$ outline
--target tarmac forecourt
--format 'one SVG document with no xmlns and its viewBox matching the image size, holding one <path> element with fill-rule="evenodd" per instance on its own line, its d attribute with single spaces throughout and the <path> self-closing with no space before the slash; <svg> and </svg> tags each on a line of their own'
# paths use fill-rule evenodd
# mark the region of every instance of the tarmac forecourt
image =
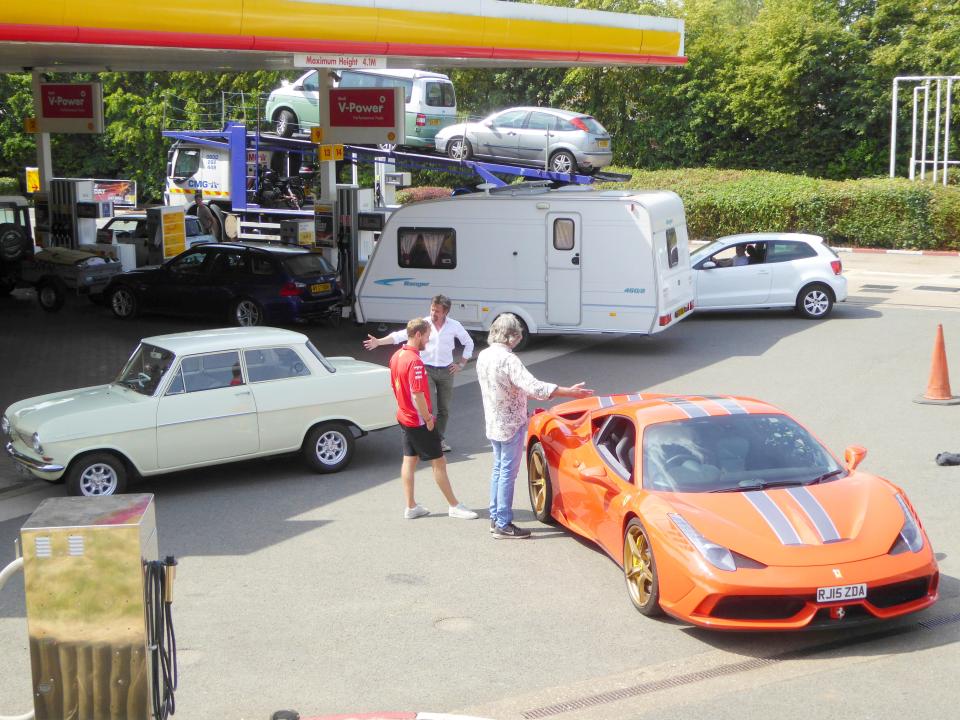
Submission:
<svg viewBox="0 0 960 720">
<path fill-rule="evenodd" d="M 938 554 L 942 598 L 933 608 L 894 623 L 797 634 L 717 634 L 639 616 L 626 599 L 621 571 L 605 555 L 562 530 L 532 520 L 522 470 L 514 501 L 518 523 L 535 532 L 529 543 L 491 543 L 485 521 L 459 522 L 439 514 L 443 502 L 424 466 L 417 475 L 418 499 L 435 513 L 415 522 L 403 521 L 397 432 L 372 433 L 350 469 L 334 476 L 312 476 L 295 457 L 236 464 L 142 481 L 131 490 L 156 494 L 160 552 L 180 557 L 174 607 L 181 675 L 176 705 L 184 717 L 268 718 L 279 708 L 296 708 L 305 718 L 395 710 L 414 718 L 419 708 L 490 719 L 721 718 L 783 714 L 783 707 L 802 708 L 804 716 L 895 718 L 906 712 L 947 718 L 960 698 L 958 687 L 960 623 L 960 469 L 935 465 L 938 451 L 960 451 L 960 409 L 912 403 L 927 384 L 935 326 L 943 324 L 948 362 L 960 383 L 960 320 L 955 293 L 918 287 L 950 287 L 960 276 L 953 258 L 850 254 L 843 257 L 852 297 L 823 322 L 805 321 L 788 312 L 697 314 L 653 338 L 599 337 L 544 339 L 522 355 L 535 376 L 568 384 L 584 379 L 599 392 L 733 393 L 766 399 L 794 415 L 838 456 L 847 445 L 862 444 L 869 452 L 862 468 L 893 480 L 908 493 Z M 80 303 L 49 317 L 19 291 L 4 306 L 6 328 L 0 344 L 0 405 L 31 395 L 110 380 L 141 336 L 201 328 L 203 324 L 148 317 L 134 325 L 114 321 L 105 308 Z M 472 366 L 458 377 L 449 432 L 451 481 L 465 505 L 481 510 L 487 505 L 490 452 L 483 438 L 480 398 Z M 0 714 L 28 706 L 31 697 L 22 590 L 13 581 L 0 595 Z M 63 486 L 21 482 L 9 460 L 0 460 L 0 566 L 10 562 L 20 526 L 44 497 L 63 495 Z M 390 347 L 367 354 L 360 345 L 367 329 L 345 324 L 337 329 L 312 324 L 304 329 L 322 352 L 387 362 Z M 891 293 L 870 293 L 866 285 L 895 285 Z"/>
</svg>

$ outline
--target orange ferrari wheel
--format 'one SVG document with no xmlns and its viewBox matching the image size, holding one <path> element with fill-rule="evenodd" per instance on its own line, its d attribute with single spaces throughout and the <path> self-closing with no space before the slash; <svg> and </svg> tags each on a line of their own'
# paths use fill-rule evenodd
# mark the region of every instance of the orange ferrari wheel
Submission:
<svg viewBox="0 0 960 720">
<path fill-rule="evenodd" d="M 552 523 L 551 509 L 552 505 L 552 489 L 545 455 L 541 445 L 538 441 L 533 446 L 530 453 L 528 463 L 528 483 L 531 507 L 537 519 L 545 523 Z"/>
<path fill-rule="evenodd" d="M 645 616 L 653 616 L 663 614 L 659 604 L 659 589 L 656 564 L 647 534 L 638 519 L 634 518 L 629 523 L 624 534 L 623 564 L 626 584 L 629 597 L 636 609 Z"/>
</svg>

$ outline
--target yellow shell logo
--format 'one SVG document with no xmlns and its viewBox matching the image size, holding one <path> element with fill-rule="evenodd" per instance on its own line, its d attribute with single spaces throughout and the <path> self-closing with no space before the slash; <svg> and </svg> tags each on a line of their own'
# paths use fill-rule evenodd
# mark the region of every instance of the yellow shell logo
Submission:
<svg viewBox="0 0 960 720">
<path fill-rule="evenodd" d="M 387 139 L 390 141 L 394 141 L 396 138 L 396 134 L 392 131 L 387 134 Z"/>
</svg>

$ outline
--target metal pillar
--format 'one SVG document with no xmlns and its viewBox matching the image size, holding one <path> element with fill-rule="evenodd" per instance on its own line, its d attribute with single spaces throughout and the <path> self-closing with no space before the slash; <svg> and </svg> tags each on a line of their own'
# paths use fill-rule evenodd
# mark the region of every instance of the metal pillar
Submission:
<svg viewBox="0 0 960 720">
<path fill-rule="evenodd" d="M 50 190 L 50 181 L 54 178 L 52 164 L 50 133 L 38 132 L 35 137 L 37 152 L 37 165 L 41 192 Z M 40 70 L 32 70 L 32 89 L 34 104 L 34 116 L 39 118 L 41 105 L 40 100 L 40 84 L 43 80 Z"/>
</svg>

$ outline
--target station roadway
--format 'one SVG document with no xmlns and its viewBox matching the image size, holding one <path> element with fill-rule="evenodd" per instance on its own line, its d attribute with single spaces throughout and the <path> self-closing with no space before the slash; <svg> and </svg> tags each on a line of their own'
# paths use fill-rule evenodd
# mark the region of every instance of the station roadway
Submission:
<svg viewBox="0 0 960 720">
<path fill-rule="evenodd" d="M 864 469 L 891 478 L 908 492 L 938 553 L 942 600 L 931 609 L 891 623 L 793 634 L 721 634 L 637 615 L 626 597 L 621 570 L 599 550 L 562 530 L 533 521 L 522 470 L 515 499 L 517 521 L 535 533 L 529 542 L 493 542 L 485 521 L 452 520 L 439 512 L 444 504 L 425 467 L 417 473 L 418 500 L 436 512 L 415 522 L 402 520 L 398 436 L 392 429 L 361 439 L 352 467 L 334 476 L 314 476 L 294 456 L 254 461 L 144 480 L 130 490 L 155 493 L 161 554 L 180 557 L 174 608 L 181 674 L 177 716 L 264 719 L 279 708 L 297 708 L 304 716 L 382 710 L 429 710 L 500 719 L 735 718 L 764 716 L 854 718 L 950 717 L 959 702 L 960 632 L 960 469 L 933 463 L 940 450 L 960 451 L 960 408 L 914 404 L 926 385 L 936 324 L 944 325 L 949 362 L 960 385 L 960 293 L 918 288 L 954 286 L 960 271 L 951 258 L 843 255 L 852 295 L 826 322 L 811 322 L 783 312 L 697 314 L 656 337 L 571 337 L 540 340 L 521 356 L 537 377 L 567 384 L 583 380 L 599 392 L 736 393 L 763 398 L 795 415 L 838 455 L 851 443 L 868 447 Z M 27 294 L 19 292 L 0 307 L 5 330 L 0 339 L 0 406 L 32 394 L 108 381 L 140 337 L 207 326 L 201 323 L 153 317 L 123 324 L 95 305 L 73 303 L 56 316 L 44 316 Z M 466 505 L 485 508 L 490 463 L 476 378 L 470 369 L 459 376 L 449 432 L 451 482 Z M 14 579 L 0 594 L 0 714 L 23 711 L 31 700 L 23 592 Z M 5 458 L 0 461 L 0 565 L 9 562 L 20 526 L 43 498 L 63 494 L 63 486 L 22 481 Z M 390 348 L 367 353 L 359 346 L 367 330 L 347 324 L 339 328 L 308 326 L 305 332 L 328 355 L 349 354 L 386 364 Z M 894 285 L 893 292 L 871 293 L 868 285 Z"/>
</svg>

